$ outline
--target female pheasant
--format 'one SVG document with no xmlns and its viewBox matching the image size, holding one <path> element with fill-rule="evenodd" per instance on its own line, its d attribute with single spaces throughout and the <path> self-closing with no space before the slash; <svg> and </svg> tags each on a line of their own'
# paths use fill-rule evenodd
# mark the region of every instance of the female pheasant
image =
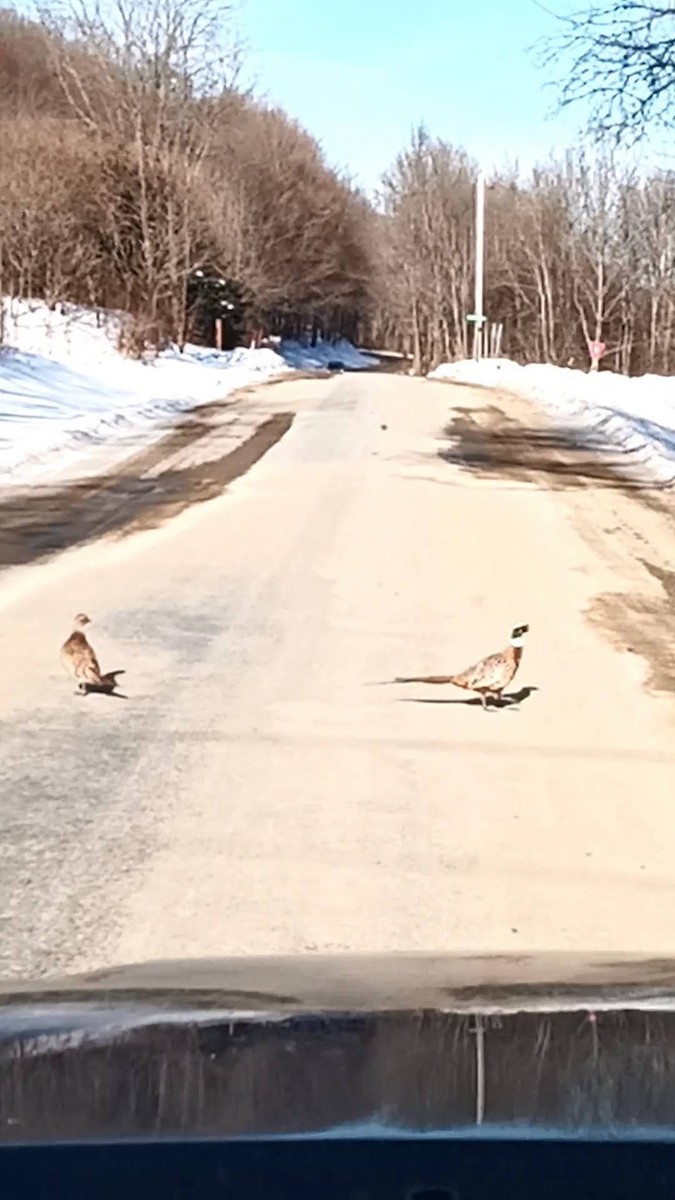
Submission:
<svg viewBox="0 0 675 1200">
<path fill-rule="evenodd" d="M 514 627 L 507 647 L 503 650 L 487 657 L 455 675 L 435 676 L 397 677 L 393 682 L 400 683 L 452 684 L 458 687 L 475 692 L 480 696 L 484 710 L 488 707 L 488 698 L 499 699 L 503 691 L 513 680 L 520 664 L 523 650 L 524 636 L 529 630 L 529 625 L 523 624 Z"/>
<path fill-rule="evenodd" d="M 61 648 L 61 657 L 67 671 L 75 680 L 78 685 L 78 693 L 86 695 L 88 691 L 97 691 L 125 698 L 117 690 L 117 676 L 125 672 L 119 670 L 102 674 L 96 654 L 82 631 L 85 626 L 90 623 L 90 619 L 85 613 L 78 613 L 74 620 L 74 630 Z"/>
</svg>

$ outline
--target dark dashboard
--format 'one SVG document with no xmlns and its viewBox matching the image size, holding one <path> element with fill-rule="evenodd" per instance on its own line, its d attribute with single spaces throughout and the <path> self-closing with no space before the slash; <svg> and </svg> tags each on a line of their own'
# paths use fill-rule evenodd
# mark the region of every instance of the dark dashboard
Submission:
<svg viewBox="0 0 675 1200">
<path fill-rule="evenodd" d="M 55 981 L 7 981 L 0 985 L 0 1195 L 17 1198 L 144 1197 L 309 1197 L 407 1200 L 604 1197 L 675 1197 L 675 969 L 670 961 L 608 957 L 395 955 L 375 957 L 311 956 L 144 964 Z"/>
</svg>

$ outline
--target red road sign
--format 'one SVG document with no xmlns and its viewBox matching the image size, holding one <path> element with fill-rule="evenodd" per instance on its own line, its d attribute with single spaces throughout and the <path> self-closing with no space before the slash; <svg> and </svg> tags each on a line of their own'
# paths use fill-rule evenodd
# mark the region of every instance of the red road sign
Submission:
<svg viewBox="0 0 675 1200">
<path fill-rule="evenodd" d="M 589 353 L 592 361 L 597 361 L 603 356 L 606 350 L 606 343 L 595 340 L 588 342 Z"/>
</svg>

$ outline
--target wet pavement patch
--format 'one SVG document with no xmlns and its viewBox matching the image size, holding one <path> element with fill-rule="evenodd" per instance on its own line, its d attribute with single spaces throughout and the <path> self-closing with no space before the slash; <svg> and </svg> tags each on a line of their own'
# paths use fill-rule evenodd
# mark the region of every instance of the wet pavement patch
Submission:
<svg viewBox="0 0 675 1200">
<path fill-rule="evenodd" d="M 244 474 L 289 431 L 295 417 L 293 412 L 280 412 L 261 422 L 248 437 L 231 449 L 200 462 L 189 463 L 184 466 L 169 465 L 177 453 L 228 429 L 222 422 L 222 406 L 208 406 L 180 424 L 157 443 L 108 474 L 53 488 L 34 488 L 0 501 L 0 568 L 27 564 L 49 555 L 105 535 L 123 536 L 135 531 L 158 526 L 190 506 L 216 498 L 237 478 Z"/>
<path fill-rule="evenodd" d="M 444 461 L 487 478 L 495 478 L 543 484 L 548 490 L 582 488 L 589 486 L 617 488 L 623 491 L 663 492 L 665 486 L 644 478 L 630 478 L 625 471 L 634 462 L 637 473 L 640 462 L 625 451 L 614 450 L 604 441 L 589 436 L 587 429 L 559 426 L 530 425 L 513 417 L 494 403 L 481 408 L 456 408 L 444 433 L 447 440 L 438 453 Z M 504 403 L 507 407 L 510 399 L 505 396 Z"/>
<path fill-rule="evenodd" d="M 589 439 L 587 431 L 567 428 L 533 425 L 515 418 L 494 402 L 494 392 L 482 408 L 456 408 L 445 431 L 446 441 L 437 453 L 445 461 L 482 478 L 526 482 L 547 491 L 611 488 L 668 519 L 672 519 L 672 487 L 626 476 L 628 457 L 625 452 L 609 449 L 605 441 Z M 621 651 L 638 654 L 647 664 L 646 686 L 653 691 L 675 694 L 675 572 L 641 557 L 642 566 L 661 584 L 662 592 L 609 592 L 596 596 L 586 614 L 591 623 Z M 503 396 L 503 406 L 508 407 L 510 396 Z"/>
<path fill-rule="evenodd" d="M 649 670 L 647 685 L 651 690 L 675 694 L 675 572 L 641 559 L 642 563 L 652 576 L 660 581 L 663 590 L 661 594 L 617 593 L 606 593 L 595 598 L 588 613 L 589 619 L 609 635 L 613 643 L 620 648 L 637 654 L 647 662 Z"/>
</svg>

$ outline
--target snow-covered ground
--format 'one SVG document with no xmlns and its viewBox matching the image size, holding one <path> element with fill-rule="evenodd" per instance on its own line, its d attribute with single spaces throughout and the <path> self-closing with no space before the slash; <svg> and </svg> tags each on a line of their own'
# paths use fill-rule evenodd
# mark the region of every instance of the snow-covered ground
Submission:
<svg viewBox="0 0 675 1200">
<path fill-rule="evenodd" d="M 357 349 L 348 341 L 343 338 L 332 342 L 318 341 L 314 347 L 304 342 L 286 340 L 279 343 L 279 350 L 287 364 L 297 369 L 308 370 L 326 369 L 331 362 L 341 362 L 344 367 L 350 370 L 361 370 L 371 368 L 377 365 L 378 359 Z"/>
<path fill-rule="evenodd" d="M 350 368 L 366 368 L 375 362 L 344 341 L 337 344 L 319 343 L 314 349 L 297 342 L 279 343 L 275 348 L 245 349 L 223 352 L 187 345 L 182 353 L 174 346 L 144 361 L 129 359 L 117 350 L 124 315 L 60 304 L 54 312 L 40 301 L 4 301 L 3 344 L 0 348 L 0 485 L 23 484 L 51 479 L 68 464 L 74 465 L 99 446 L 121 455 L 157 438 L 178 415 L 197 405 L 219 399 L 251 383 L 266 381 L 294 369 L 314 370 L 339 357 Z"/>
<path fill-rule="evenodd" d="M 552 415 L 580 441 L 610 448 L 620 456 L 622 468 L 628 473 L 663 483 L 675 482 L 675 378 L 658 376 L 627 377 L 608 370 L 589 372 L 543 364 L 520 365 L 506 359 L 487 359 L 479 363 L 469 360 L 440 365 L 428 378 L 501 387 L 530 399 Z"/>
</svg>

